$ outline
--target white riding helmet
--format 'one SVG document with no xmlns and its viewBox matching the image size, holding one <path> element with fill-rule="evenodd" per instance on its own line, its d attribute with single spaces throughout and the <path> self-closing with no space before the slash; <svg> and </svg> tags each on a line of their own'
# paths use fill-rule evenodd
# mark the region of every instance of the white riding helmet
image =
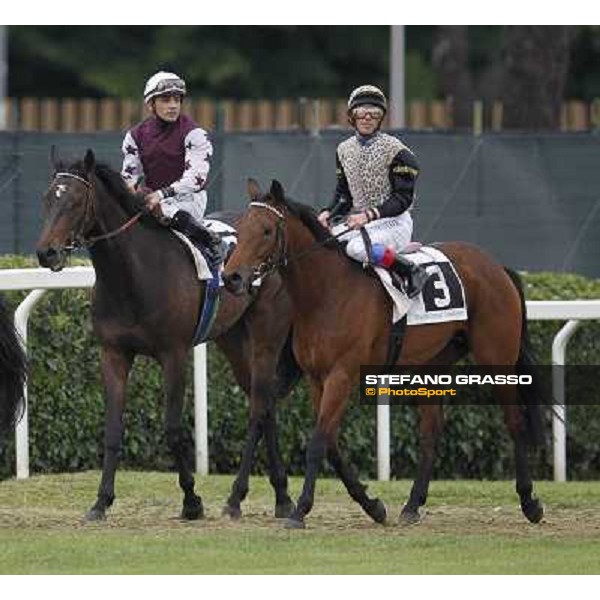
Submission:
<svg viewBox="0 0 600 600">
<path fill-rule="evenodd" d="M 185 96 L 186 94 L 186 85 L 184 80 L 174 73 L 160 71 L 150 77 L 146 83 L 144 91 L 144 101 L 147 103 L 154 97 L 170 93 L 176 93 Z"/>
</svg>

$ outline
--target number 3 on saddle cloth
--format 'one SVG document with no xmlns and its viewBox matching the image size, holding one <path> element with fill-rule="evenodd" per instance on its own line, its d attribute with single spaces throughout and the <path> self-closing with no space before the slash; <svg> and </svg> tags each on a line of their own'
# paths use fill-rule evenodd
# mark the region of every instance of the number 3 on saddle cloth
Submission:
<svg viewBox="0 0 600 600">
<path fill-rule="evenodd" d="M 192 257 L 199 280 L 206 281 L 206 287 L 203 304 L 193 338 L 193 346 L 199 345 L 207 340 L 218 312 L 220 298 L 219 289 L 223 286 L 222 277 L 223 263 L 211 270 L 203 253 L 203 248 L 194 244 L 190 239 L 178 231 L 170 229 L 186 246 Z M 237 233 L 234 228 L 223 222 L 213 219 L 203 219 L 203 225 L 221 236 L 221 242 L 226 249 L 224 256 L 228 255 L 237 242 Z"/>
<path fill-rule="evenodd" d="M 425 282 L 420 293 L 412 299 L 408 298 L 404 290 L 396 287 L 397 278 L 392 278 L 388 269 L 378 265 L 378 258 L 380 259 L 385 249 L 373 246 L 366 230 L 362 227 L 361 232 L 368 257 L 367 266 L 371 267 L 381 282 L 386 292 L 391 298 L 393 307 L 392 316 L 392 325 L 388 347 L 386 365 L 395 364 L 401 352 L 406 326 L 420 325 L 464 320 L 468 319 L 464 289 L 453 265 L 445 254 L 436 248 L 414 243 L 418 250 L 402 253 L 411 255 L 406 259 L 422 266 L 429 276 Z"/>
<path fill-rule="evenodd" d="M 408 300 L 403 290 L 398 290 L 387 269 L 379 266 L 377 258 L 381 255 L 381 248 L 373 248 L 370 243 L 366 243 L 369 259 L 369 264 L 380 279 L 386 291 L 393 301 L 393 322 L 395 323 L 407 315 L 407 326 L 467 320 L 467 307 L 463 285 L 453 265 L 447 256 L 433 246 L 424 246 L 420 244 L 409 245 L 409 251 L 402 253 L 408 260 L 423 267 L 429 276 L 423 287 L 421 293 L 411 300 Z M 361 232 L 363 236 L 367 233 L 363 228 Z"/>
</svg>

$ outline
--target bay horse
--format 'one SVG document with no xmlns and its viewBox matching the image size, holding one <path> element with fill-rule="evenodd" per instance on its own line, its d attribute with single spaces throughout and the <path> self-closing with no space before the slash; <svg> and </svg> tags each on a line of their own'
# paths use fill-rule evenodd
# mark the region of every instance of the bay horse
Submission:
<svg viewBox="0 0 600 600">
<path fill-rule="evenodd" d="M 101 370 L 106 406 L 103 469 L 96 502 L 86 514 L 86 520 L 103 520 L 115 497 L 114 485 L 124 429 L 123 417 L 126 401 L 126 382 L 136 354 L 154 358 L 161 365 L 166 399 L 165 425 L 167 445 L 174 458 L 180 486 L 184 495 L 181 518 L 195 519 L 203 517 L 203 502 L 196 493 L 190 458 L 191 442 L 182 425 L 186 364 L 207 283 L 199 281 L 188 251 L 176 236 L 152 217 L 140 212 L 138 197 L 130 193 L 118 173 L 106 165 L 97 163 L 92 149 L 87 151 L 83 160 L 66 167 L 58 160 L 52 150 L 54 175 L 44 198 L 45 218 L 36 249 L 40 264 L 55 271 L 61 270 L 72 247 L 88 248 L 96 276 L 91 308 L 93 328 L 101 343 Z M 248 434 L 239 471 L 224 509 L 233 519 L 241 515 L 240 504 L 248 492 L 248 480 L 254 452 L 261 436 L 265 436 L 271 481 L 276 494 L 275 516 L 285 518 L 294 507 L 287 491 L 287 474 L 280 457 L 277 442 L 274 400 L 287 394 L 298 379 L 299 373 L 287 342 L 290 332 L 290 302 L 279 280 L 265 282 L 254 298 L 238 298 L 221 288 L 221 303 L 210 335 L 228 358 L 239 385 L 250 396 L 250 416 Z"/>
<path fill-rule="evenodd" d="M 339 242 L 320 224 L 314 211 L 309 207 L 285 198 L 282 185 L 273 180 L 269 193 L 263 195 L 255 181 L 249 180 L 248 192 L 252 202 L 238 226 L 239 236 L 238 244 L 225 268 L 224 278 L 226 286 L 235 293 L 243 294 L 257 274 L 280 273 L 292 302 L 293 350 L 300 367 L 307 378 L 316 415 L 316 425 L 306 451 L 306 470 L 303 488 L 294 511 L 286 522 L 287 528 L 303 528 L 305 518 L 313 506 L 316 478 L 323 459 L 327 458 L 352 497 L 375 522 L 384 523 L 387 512 L 382 500 L 369 497 L 351 466 L 342 458 L 338 446 L 338 432 L 351 390 L 359 381 L 360 365 L 385 365 L 392 321 L 390 300 L 377 280 L 365 275 L 361 266 L 346 256 Z M 402 365 L 451 364 L 469 352 L 480 365 L 506 366 L 510 372 L 524 372 L 532 365 L 527 348 L 526 310 L 522 288 L 515 274 L 506 270 L 475 245 L 457 242 L 436 245 L 452 262 L 464 284 L 469 320 L 407 327 L 398 364 Z M 495 386 L 514 445 L 516 468 L 516 488 L 524 515 L 530 522 L 540 522 L 544 507 L 534 495 L 527 462 L 528 446 L 539 439 L 542 428 L 540 402 L 517 399 L 515 385 Z M 400 522 L 411 524 L 420 520 L 419 507 L 425 504 L 432 472 L 435 444 L 442 427 L 442 406 L 425 402 L 420 404 L 420 455 L 417 474 L 408 499 L 400 514 Z"/>
<path fill-rule="evenodd" d="M 5 305 L 0 295 L 0 443 L 5 435 L 9 433 L 20 419 L 23 414 L 25 406 L 24 390 L 27 374 L 27 361 L 19 338 L 8 310 Z"/>
</svg>

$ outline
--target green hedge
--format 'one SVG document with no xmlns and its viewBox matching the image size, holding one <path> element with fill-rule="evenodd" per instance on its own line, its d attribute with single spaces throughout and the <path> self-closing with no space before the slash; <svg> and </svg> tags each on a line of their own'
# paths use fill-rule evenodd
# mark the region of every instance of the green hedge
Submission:
<svg viewBox="0 0 600 600">
<path fill-rule="evenodd" d="M 98 468 L 101 460 L 104 410 L 99 372 L 98 346 L 91 333 L 88 290 L 48 291 L 30 319 L 29 342 L 32 372 L 29 390 L 30 426 L 30 464 L 33 472 L 60 472 Z M 447 408 L 444 435 L 440 445 L 434 473 L 435 478 L 504 478 L 513 476 L 512 453 L 499 409 L 495 406 L 475 407 L 460 406 Z M 126 430 L 122 465 L 126 468 L 162 470 L 171 468 L 163 431 L 163 402 L 158 368 L 151 361 L 138 358 L 131 376 L 126 414 Z M 247 402 L 223 357 L 211 343 L 208 354 L 209 392 L 209 447 L 211 472 L 235 473 L 246 432 Z M 600 418 L 598 406 L 568 408 L 568 428 L 569 476 L 576 479 L 593 478 L 600 474 Z M 302 382 L 279 408 L 280 445 L 290 472 L 296 474 L 304 472 L 304 450 L 313 422 L 306 388 Z M 360 406 L 355 396 L 345 419 L 341 444 L 347 454 L 365 478 L 376 475 L 376 428 L 375 407 Z M 575 274 L 525 274 L 527 299 L 557 299 L 600 298 L 600 280 L 589 280 Z M 392 407 L 392 469 L 394 477 L 413 477 L 416 468 L 418 415 L 413 407 Z M 569 346 L 568 359 L 573 364 L 598 364 L 600 358 L 599 325 L 589 322 L 577 332 Z M 561 322 L 530 322 L 530 331 L 534 346 L 544 363 L 549 364 L 551 341 Z M 14 442 L 10 439 L 0 449 L 0 478 L 14 473 Z M 550 444 L 538 454 L 535 472 L 538 478 L 551 478 L 551 448 Z M 0 269 L 37 265 L 33 258 L 0 256 Z M 24 291 L 3 294 L 10 306 L 15 307 L 25 295 Z M 186 421 L 192 427 L 192 388 L 188 385 Z M 254 471 L 265 472 L 265 454 L 262 448 Z M 190 359 L 189 380 L 191 384 L 192 367 Z"/>
</svg>

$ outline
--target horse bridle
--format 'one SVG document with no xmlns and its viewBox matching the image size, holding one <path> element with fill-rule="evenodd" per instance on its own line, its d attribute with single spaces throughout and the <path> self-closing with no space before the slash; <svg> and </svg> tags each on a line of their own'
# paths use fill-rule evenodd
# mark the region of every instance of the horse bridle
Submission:
<svg viewBox="0 0 600 600">
<path fill-rule="evenodd" d="M 276 247 L 275 251 L 257 266 L 252 268 L 252 274 L 250 278 L 250 285 L 257 280 L 269 276 L 281 267 L 287 265 L 287 238 L 284 233 L 285 215 L 280 211 L 274 207 L 266 203 L 257 201 L 249 202 L 249 208 L 260 208 L 265 209 L 276 215 L 278 219 L 276 227 L 275 240 Z"/>
<path fill-rule="evenodd" d="M 249 202 L 249 208 L 255 207 L 268 210 L 277 216 L 278 220 L 276 232 L 276 243 L 279 247 L 279 252 L 275 251 L 256 267 L 253 267 L 250 279 L 250 284 L 257 280 L 270 275 L 281 267 L 286 267 L 288 263 L 299 259 L 317 250 L 328 242 L 344 235 L 350 231 L 350 227 L 336 234 L 332 234 L 324 240 L 315 243 L 308 248 L 288 258 L 287 247 L 287 239 L 283 230 L 286 219 L 284 213 L 269 204 L 257 201 Z"/>
<path fill-rule="evenodd" d="M 86 186 L 85 205 L 83 218 L 81 220 L 79 229 L 71 235 L 71 243 L 65 246 L 65 250 L 69 252 L 76 249 L 85 248 L 89 248 L 99 241 L 109 239 L 118 235 L 127 229 L 141 218 L 142 212 L 140 211 L 118 228 L 110 232 L 85 239 L 85 230 L 88 223 L 92 223 L 96 220 L 95 199 L 95 190 L 93 184 L 84 178 L 76 174 L 68 172 L 57 172 L 54 177 L 54 181 L 60 177 L 65 177 L 77 180 Z M 88 214 L 92 215 L 90 222 Z"/>
</svg>

